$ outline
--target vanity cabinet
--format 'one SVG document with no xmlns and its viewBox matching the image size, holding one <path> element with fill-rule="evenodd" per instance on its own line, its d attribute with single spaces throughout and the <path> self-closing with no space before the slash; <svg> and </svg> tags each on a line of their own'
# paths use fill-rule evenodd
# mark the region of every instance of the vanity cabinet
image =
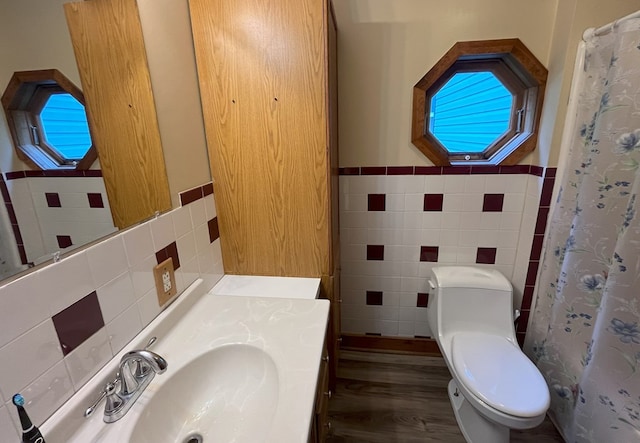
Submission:
<svg viewBox="0 0 640 443">
<path fill-rule="evenodd" d="M 330 359 L 325 340 L 325 345 L 323 351 L 323 356 L 320 365 L 314 413 L 310 434 L 309 443 L 316 443 L 325 442 L 331 429 L 331 425 L 328 414 L 328 405 L 332 395 L 332 392 L 329 385 L 329 366 Z"/>
<path fill-rule="evenodd" d="M 328 350 L 330 357 L 329 380 L 334 385 L 339 345 L 339 258 L 336 28 L 330 0 L 251 0 L 230 2 L 226 0 L 189 0 L 192 29 L 211 170 L 213 178 L 222 253 L 226 274 L 310 277 L 321 277 L 322 296 L 332 302 Z"/>
</svg>

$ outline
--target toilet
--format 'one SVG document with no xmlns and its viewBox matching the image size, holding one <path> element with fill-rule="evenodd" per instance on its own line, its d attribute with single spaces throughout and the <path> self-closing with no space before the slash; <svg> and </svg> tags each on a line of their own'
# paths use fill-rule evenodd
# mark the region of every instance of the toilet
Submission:
<svg viewBox="0 0 640 443">
<path fill-rule="evenodd" d="M 468 443 L 508 443 L 510 429 L 526 429 L 535 427 L 543 421 L 550 402 L 550 396 L 546 382 L 537 368 L 520 349 L 515 337 L 512 295 L 513 290 L 509 281 L 498 270 L 461 266 L 433 267 L 429 279 L 429 301 L 427 309 L 428 322 L 453 378 L 449 383 L 448 390 L 458 425 Z"/>
</svg>

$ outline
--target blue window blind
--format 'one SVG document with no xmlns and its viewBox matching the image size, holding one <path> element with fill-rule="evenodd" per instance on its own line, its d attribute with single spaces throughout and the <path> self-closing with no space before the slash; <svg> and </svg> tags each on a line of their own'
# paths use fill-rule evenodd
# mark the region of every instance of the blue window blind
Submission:
<svg viewBox="0 0 640 443">
<path fill-rule="evenodd" d="M 53 148 L 64 158 L 68 160 L 78 160 L 83 158 L 92 144 L 91 140 L 84 106 L 70 94 L 64 93 L 51 95 L 40 113 L 44 134 L 49 145 Z"/>
<path fill-rule="evenodd" d="M 432 98 L 430 102 L 429 130 L 450 153 L 481 153 L 508 130 L 513 100 L 511 93 L 492 73 L 488 72 L 469 72 L 455 73 Z"/>
</svg>

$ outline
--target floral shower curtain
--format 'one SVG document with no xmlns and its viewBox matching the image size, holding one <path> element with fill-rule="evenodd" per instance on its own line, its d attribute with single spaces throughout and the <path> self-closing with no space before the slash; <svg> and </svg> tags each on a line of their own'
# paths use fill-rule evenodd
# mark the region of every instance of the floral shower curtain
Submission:
<svg viewBox="0 0 640 443">
<path fill-rule="evenodd" d="M 640 185 L 640 19 L 630 19 L 621 23 L 610 33 L 587 40 L 582 85 L 578 98 L 577 121 L 561 184 L 561 190 L 549 223 L 536 296 L 536 302 L 525 345 L 525 351 L 537 365 L 549 384 L 552 399 L 550 413 L 567 442 L 621 443 L 640 442 L 640 208 L 638 196 Z"/>
</svg>

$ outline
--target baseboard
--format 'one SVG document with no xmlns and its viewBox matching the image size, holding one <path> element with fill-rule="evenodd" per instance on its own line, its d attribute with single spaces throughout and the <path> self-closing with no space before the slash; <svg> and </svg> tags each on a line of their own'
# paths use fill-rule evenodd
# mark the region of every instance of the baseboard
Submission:
<svg viewBox="0 0 640 443">
<path fill-rule="evenodd" d="M 342 340 L 340 348 L 347 350 L 365 350 L 375 352 L 384 352 L 419 355 L 442 356 L 435 340 L 428 338 L 395 337 L 367 335 L 343 333 L 341 336 Z"/>
</svg>

